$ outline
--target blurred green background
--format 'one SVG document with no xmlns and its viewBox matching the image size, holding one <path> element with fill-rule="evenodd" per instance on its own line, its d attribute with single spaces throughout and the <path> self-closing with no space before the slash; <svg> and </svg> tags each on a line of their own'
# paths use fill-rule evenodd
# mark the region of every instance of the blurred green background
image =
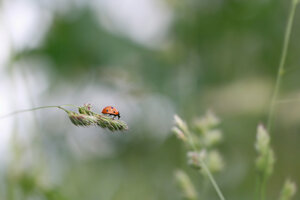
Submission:
<svg viewBox="0 0 300 200">
<path fill-rule="evenodd" d="M 187 166 L 185 148 L 170 131 L 173 124 L 173 115 L 177 114 L 189 123 L 209 110 L 213 110 L 222 121 L 221 126 L 224 133 L 224 141 L 219 147 L 226 164 L 225 170 L 215 176 L 226 198 L 232 200 L 253 200 L 256 181 L 254 162 L 256 157 L 254 145 L 257 124 L 266 122 L 271 93 L 273 88 L 280 56 L 285 27 L 291 1 L 267 0 L 240 1 L 236 0 L 126 0 L 122 1 L 96 0 L 87 1 L 81 0 L 2 0 L 0 8 L 0 39 L 1 43 L 0 58 L 0 114 L 3 115 L 14 110 L 45 105 L 76 104 L 92 103 L 94 111 L 100 112 L 104 106 L 115 105 L 121 113 L 121 119 L 128 123 L 130 130 L 120 133 L 112 133 L 97 127 L 79 128 L 72 125 L 66 115 L 58 109 L 41 110 L 33 113 L 26 113 L 0 121 L 1 146 L 0 151 L 0 199 L 8 200 L 23 199 L 75 200 L 80 199 L 123 200 L 182 199 L 174 180 L 174 172 L 177 168 L 186 170 L 200 192 L 203 185 L 201 176 Z M 300 127 L 300 101 L 278 105 L 271 135 L 276 158 L 274 173 L 269 182 L 267 192 L 270 199 L 276 199 L 286 177 L 290 177 L 300 185 L 300 159 L 299 155 Z M 282 83 L 280 99 L 299 98 L 300 54 L 300 45 L 298 37 L 300 33 L 300 13 L 296 13 L 295 20 L 286 66 L 287 70 Z M 218 199 L 214 190 L 210 188 L 205 199 Z"/>
</svg>

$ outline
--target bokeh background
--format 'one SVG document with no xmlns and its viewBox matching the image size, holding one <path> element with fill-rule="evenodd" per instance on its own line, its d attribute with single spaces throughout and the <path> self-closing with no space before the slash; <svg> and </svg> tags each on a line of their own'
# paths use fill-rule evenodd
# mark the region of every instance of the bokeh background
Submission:
<svg viewBox="0 0 300 200">
<path fill-rule="evenodd" d="M 203 178 L 187 166 L 185 148 L 170 131 L 173 125 L 173 115 L 176 113 L 189 123 L 209 110 L 213 110 L 221 120 L 224 140 L 219 147 L 226 164 L 225 170 L 214 175 L 226 197 L 232 200 L 253 200 L 256 182 L 254 164 L 256 156 L 254 145 L 257 124 L 266 122 L 270 99 L 275 79 L 290 2 L 281 0 L 254 0 L 250 1 L 228 0 L 88 0 L 0 0 L 0 116 L 15 110 L 47 105 L 76 104 L 92 103 L 94 111 L 99 112 L 105 105 L 115 105 L 121 113 L 121 119 L 128 123 L 130 130 L 115 134 L 97 127 L 79 128 L 72 125 L 64 112 L 54 108 L 18 115 L 0 120 L 0 199 L 9 200 L 29 199 L 70 200 L 84 199 L 119 200 L 182 199 L 174 180 L 174 170 L 185 169 L 200 192 Z M 274 173 L 268 184 L 268 199 L 276 199 L 286 177 L 293 179 L 300 185 L 300 159 L 299 155 L 300 129 L 300 100 L 278 105 L 271 135 L 276 157 Z M 281 89 L 280 99 L 300 98 L 300 65 L 300 12 L 295 19 L 287 61 L 287 68 Z M 205 199 L 218 199 L 211 187 Z"/>
</svg>

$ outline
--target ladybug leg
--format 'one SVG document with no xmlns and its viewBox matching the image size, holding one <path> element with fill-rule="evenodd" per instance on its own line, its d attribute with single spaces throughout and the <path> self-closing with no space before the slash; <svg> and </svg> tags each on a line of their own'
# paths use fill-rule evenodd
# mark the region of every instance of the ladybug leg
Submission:
<svg viewBox="0 0 300 200">
<path fill-rule="evenodd" d="M 111 114 L 109 114 L 110 118 L 111 116 L 113 120 L 115 117 L 115 115 Z"/>
</svg>

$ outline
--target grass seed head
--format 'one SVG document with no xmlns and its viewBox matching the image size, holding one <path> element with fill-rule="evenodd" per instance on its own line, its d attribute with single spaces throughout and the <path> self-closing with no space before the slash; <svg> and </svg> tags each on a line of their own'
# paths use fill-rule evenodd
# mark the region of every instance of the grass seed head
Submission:
<svg viewBox="0 0 300 200">
<path fill-rule="evenodd" d="M 203 117 L 199 118 L 194 121 L 194 125 L 197 131 L 201 133 L 213 128 L 220 124 L 220 119 L 211 111 L 207 111 L 205 115 Z"/>
<path fill-rule="evenodd" d="M 92 116 L 84 114 L 80 114 L 73 112 L 69 112 L 68 114 L 71 121 L 74 125 L 79 126 L 89 126 L 94 124 L 96 119 L 94 116 Z"/>
<path fill-rule="evenodd" d="M 205 161 L 206 161 L 208 167 L 212 173 L 219 172 L 223 170 L 224 166 L 224 162 L 222 157 L 218 151 L 217 150 L 214 150 L 210 151 L 207 155 L 207 157 Z"/>
<path fill-rule="evenodd" d="M 281 200 L 290 200 L 296 193 L 297 187 L 296 189 L 296 184 L 290 180 L 286 180 L 281 192 L 280 199 Z"/>
<path fill-rule="evenodd" d="M 185 199 L 190 200 L 196 200 L 197 198 L 197 193 L 194 186 L 189 177 L 185 172 L 181 170 L 177 170 L 175 173 L 175 177 L 179 187 L 180 187 L 181 190 Z"/>
<path fill-rule="evenodd" d="M 177 127 L 173 127 L 172 130 L 172 131 L 177 137 L 179 139 L 185 142 L 186 140 L 187 142 L 187 139 L 184 133 Z"/>
<path fill-rule="evenodd" d="M 218 144 L 222 141 L 222 134 L 221 130 L 217 129 L 212 129 L 214 130 L 209 130 L 204 134 L 203 139 L 206 147 L 211 147 Z"/>
<path fill-rule="evenodd" d="M 177 115 L 174 115 L 175 126 L 177 126 L 183 133 L 187 133 L 188 131 L 188 127 L 186 123 Z"/>
<path fill-rule="evenodd" d="M 270 137 L 267 131 L 264 127 L 263 125 L 259 125 L 257 129 L 257 134 L 255 146 L 258 154 L 258 156 L 256 160 L 256 168 L 260 174 L 264 175 L 267 177 L 268 177 L 272 174 L 275 161 L 275 158 L 274 153 L 271 147 L 270 146 Z"/>
<path fill-rule="evenodd" d="M 84 106 L 78 108 L 79 113 L 81 114 L 90 115 L 94 115 L 94 114 L 91 110 L 91 104 L 84 104 Z"/>
<path fill-rule="evenodd" d="M 110 117 L 95 113 L 91 111 L 91 106 L 90 104 L 86 104 L 83 106 L 78 108 L 79 113 L 74 112 L 64 109 L 62 109 L 68 113 L 69 118 L 74 125 L 79 126 L 87 127 L 92 125 L 101 127 L 102 128 L 107 128 L 111 131 L 119 131 L 128 130 L 128 128 L 127 124 L 123 121 L 114 119 Z"/>
</svg>

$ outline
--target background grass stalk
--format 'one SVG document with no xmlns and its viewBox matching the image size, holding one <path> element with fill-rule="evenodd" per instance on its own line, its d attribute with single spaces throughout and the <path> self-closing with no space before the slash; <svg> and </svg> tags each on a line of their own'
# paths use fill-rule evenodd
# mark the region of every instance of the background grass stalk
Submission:
<svg viewBox="0 0 300 200">
<path fill-rule="evenodd" d="M 208 168 L 205 162 L 200 158 L 199 160 L 200 164 L 204 170 L 213 186 L 218 195 L 220 199 L 221 200 L 225 200 L 225 198 L 219 187 L 212 174 Z M 192 147 L 195 152 L 198 152 L 198 150 L 196 146 L 193 141 L 192 137 L 189 131 L 187 131 L 187 134 L 188 140 Z"/>
<path fill-rule="evenodd" d="M 260 194 L 260 199 L 263 200 L 265 199 L 265 195 L 266 187 L 267 180 L 266 175 L 263 175 L 261 179 L 261 186 L 260 191 L 261 189 Z"/>
<path fill-rule="evenodd" d="M 287 53 L 290 40 L 290 36 L 291 34 L 294 17 L 296 8 L 299 1 L 297 0 L 292 0 L 292 3 L 291 8 L 289 14 L 288 20 L 285 32 L 284 40 L 283 44 L 283 48 L 280 60 L 279 68 L 278 69 L 277 76 L 275 84 L 275 86 L 273 94 L 271 101 L 269 112 L 268 116 L 267 129 L 269 133 L 271 132 L 272 120 L 273 122 L 275 108 L 276 104 L 276 100 L 278 96 L 279 91 L 283 76 L 285 71 L 284 70 Z"/>
<path fill-rule="evenodd" d="M 218 195 L 221 200 L 225 200 L 225 198 L 220 189 L 212 174 L 208 168 L 205 163 L 202 159 L 200 159 L 201 165 L 206 173 L 208 177 L 216 191 Z"/>
</svg>

